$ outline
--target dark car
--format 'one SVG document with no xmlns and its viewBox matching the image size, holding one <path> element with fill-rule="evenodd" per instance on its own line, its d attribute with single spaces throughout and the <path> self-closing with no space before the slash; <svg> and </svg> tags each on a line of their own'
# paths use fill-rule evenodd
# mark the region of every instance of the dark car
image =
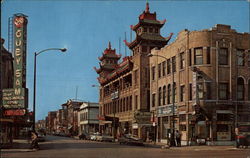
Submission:
<svg viewBox="0 0 250 158">
<path fill-rule="evenodd" d="M 37 141 L 40 142 L 44 142 L 45 140 L 45 135 L 42 133 L 38 133 Z"/>
<path fill-rule="evenodd" d="M 90 135 L 87 133 L 85 132 L 79 135 L 79 139 L 84 140 L 90 140 Z"/>
<path fill-rule="evenodd" d="M 238 129 L 238 133 L 239 133 L 236 137 L 236 147 L 239 148 L 240 146 L 245 147 L 247 148 L 250 144 L 250 126 L 248 125 L 240 125 Z"/>
<path fill-rule="evenodd" d="M 118 137 L 118 141 L 120 144 L 133 145 L 143 146 L 144 144 L 143 145 L 143 140 L 139 138 L 135 137 L 130 134 L 125 134 L 127 135 L 121 136 L 119 139 Z"/>
</svg>

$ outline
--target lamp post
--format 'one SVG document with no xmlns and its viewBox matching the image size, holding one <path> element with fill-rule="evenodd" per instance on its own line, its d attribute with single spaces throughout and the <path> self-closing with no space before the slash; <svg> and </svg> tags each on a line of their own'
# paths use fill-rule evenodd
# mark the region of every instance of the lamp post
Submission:
<svg viewBox="0 0 250 158">
<path fill-rule="evenodd" d="M 35 117 L 36 101 L 36 59 L 38 55 L 44 52 L 54 50 L 60 50 L 61 52 L 65 52 L 68 50 L 65 48 L 47 48 L 49 49 L 45 49 L 41 51 L 37 52 L 34 53 L 34 77 L 33 92 L 33 130 L 35 130 Z"/>
<path fill-rule="evenodd" d="M 174 89 L 174 73 L 173 69 L 174 71 L 173 64 L 173 57 L 171 61 L 172 71 L 172 129 L 171 133 L 172 131 L 171 136 L 172 136 L 171 139 L 171 146 L 175 146 L 175 138 L 174 140 L 175 136 L 175 118 L 174 120 L 175 111 L 174 107 L 175 105 L 175 101 L 174 92 L 175 94 Z M 161 55 L 154 55 L 150 53 L 146 56 L 150 57 L 155 56 L 160 57 L 165 59 L 166 61 L 166 63 L 168 59 L 165 57 Z"/>
</svg>

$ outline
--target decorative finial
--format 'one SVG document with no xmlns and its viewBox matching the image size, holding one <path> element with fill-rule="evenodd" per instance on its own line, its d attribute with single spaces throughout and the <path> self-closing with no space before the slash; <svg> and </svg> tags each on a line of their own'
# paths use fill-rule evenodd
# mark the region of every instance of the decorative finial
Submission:
<svg viewBox="0 0 250 158">
<path fill-rule="evenodd" d="M 108 48 L 111 49 L 111 42 L 109 40 Z"/>
<path fill-rule="evenodd" d="M 146 5 L 146 7 L 145 12 L 148 13 L 149 13 L 149 4 L 147 0 Z"/>
</svg>

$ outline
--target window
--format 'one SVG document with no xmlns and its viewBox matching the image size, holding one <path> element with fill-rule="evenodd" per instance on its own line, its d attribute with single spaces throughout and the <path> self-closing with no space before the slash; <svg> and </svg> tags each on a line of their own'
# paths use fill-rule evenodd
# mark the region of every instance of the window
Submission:
<svg viewBox="0 0 250 158">
<path fill-rule="evenodd" d="M 163 105 L 166 105 L 166 86 L 164 86 L 163 89 Z"/>
<path fill-rule="evenodd" d="M 248 51 L 248 67 L 250 67 L 250 51 Z"/>
<path fill-rule="evenodd" d="M 135 70 L 134 73 L 134 80 L 136 86 L 138 82 L 138 70 Z"/>
<path fill-rule="evenodd" d="M 196 65 L 202 65 L 203 63 L 203 55 L 202 48 L 195 48 L 195 62 L 194 60 L 195 64 Z"/>
<path fill-rule="evenodd" d="M 189 66 L 193 65 L 192 64 L 192 52 L 190 48 L 188 53 L 189 59 Z"/>
<path fill-rule="evenodd" d="M 143 32 L 147 32 L 147 28 L 143 28 Z"/>
<path fill-rule="evenodd" d="M 138 108 L 138 95 L 135 95 L 135 110 L 139 109 Z"/>
<path fill-rule="evenodd" d="M 171 62 L 169 58 L 167 61 L 167 74 L 170 74 L 171 72 Z"/>
<path fill-rule="evenodd" d="M 180 69 L 184 69 L 185 65 L 184 53 L 182 52 L 180 55 Z"/>
<path fill-rule="evenodd" d="M 219 64 L 222 65 L 228 65 L 228 49 L 226 48 L 220 48 L 219 53 Z"/>
<path fill-rule="evenodd" d="M 161 64 L 162 63 L 158 64 L 158 76 L 160 79 L 161 75 Z"/>
<path fill-rule="evenodd" d="M 162 71 L 162 76 L 165 76 L 166 72 L 166 62 L 165 60 L 162 64 L 162 68 L 163 66 Z"/>
<path fill-rule="evenodd" d="M 147 46 L 142 46 L 142 52 L 147 52 Z"/>
<path fill-rule="evenodd" d="M 153 28 L 149 28 L 149 32 L 152 33 L 153 32 Z"/>
<path fill-rule="evenodd" d="M 167 103 L 170 104 L 171 102 L 171 95 L 172 97 L 171 90 L 171 85 L 169 83 L 168 86 L 167 93 L 168 91 L 167 96 L 168 98 Z"/>
<path fill-rule="evenodd" d="M 207 47 L 207 64 L 210 64 L 210 47 Z"/>
<path fill-rule="evenodd" d="M 174 57 L 176 56 L 172 57 L 172 66 L 173 72 L 176 72 L 176 57 Z"/>
<path fill-rule="evenodd" d="M 237 65 L 240 66 L 244 66 L 244 50 L 238 49 L 237 52 Z"/>
<path fill-rule="evenodd" d="M 161 106 L 161 94 L 162 96 L 161 92 L 162 94 L 161 86 L 158 91 L 158 106 Z"/>
<path fill-rule="evenodd" d="M 212 99 L 211 88 L 211 82 L 206 82 L 206 98 L 207 100 Z"/>
<path fill-rule="evenodd" d="M 250 78 L 248 81 L 248 100 L 250 100 Z"/>
<path fill-rule="evenodd" d="M 182 131 L 186 131 L 186 125 L 181 125 L 183 124 L 179 125 L 179 130 Z"/>
<path fill-rule="evenodd" d="M 190 83 L 189 86 L 189 100 L 192 100 L 192 83 Z"/>
<path fill-rule="evenodd" d="M 173 86 L 174 98 L 173 97 L 175 104 L 177 101 L 177 94 L 176 83 L 174 83 Z"/>
<path fill-rule="evenodd" d="M 155 94 L 152 94 L 152 107 L 155 107 L 155 101 L 156 97 L 155 99 Z"/>
<path fill-rule="evenodd" d="M 244 100 L 244 82 L 243 78 L 238 78 L 237 83 L 237 100 Z"/>
<path fill-rule="evenodd" d="M 184 114 L 180 114 L 179 117 L 179 122 L 185 122 L 186 120 L 186 115 Z"/>
<path fill-rule="evenodd" d="M 158 33 L 159 31 L 159 29 L 157 28 L 155 28 L 155 33 Z"/>
<path fill-rule="evenodd" d="M 228 83 L 220 83 L 219 86 L 219 99 L 226 100 L 228 99 Z"/>
<path fill-rule="evenodd" d="M 181 102 L 184 101 L 185 93 L 185 86 L 183 84 L 180 88 L 180 100 Z"/>
<path fill-rule="evenodd" d="M 155 67 L 152 67 L 152 80 L 155 80 Z"/>
</svg>

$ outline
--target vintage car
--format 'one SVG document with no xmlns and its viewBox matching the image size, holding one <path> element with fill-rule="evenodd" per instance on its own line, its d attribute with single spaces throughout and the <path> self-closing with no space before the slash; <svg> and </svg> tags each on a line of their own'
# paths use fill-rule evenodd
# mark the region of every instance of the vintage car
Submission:
<svg viewBox="0 0 250 158">
<path fill-rule="evenodd" d="M 105 141 L 108 142 L 112 142 L 114 139 L 112 136 L 104 134 L 96 136 L 97 137 L 97 141 L 101 141 L 101 142 Z"/>
<path fill-rule="evenodd" d="M 38 133 L 38 137 L 37 138 L 38 142 L 44 142 L 45 140 L 45 135 L 42 133 Z"/>
<path fill-rule="evenodd" d="M 96 141 L 98 136 L 100 136 L 100 133 L 99 132 L 95 132 L 97 133 L 90 134 L 90 140 Z"/>
<path fill-rule="evenodd" d="M 250 125 L 239 125 L 238 130 L 238 135 L 236 137 L 236 148 L 242 147 L 246 147 L 247 148 L 250 144 Z"/>
<path fill-rule="evenodd" d="M 79 135 L 79 139 L 84 140 L 90 140 L 91 137 L 90 134 L 89 134 L 85 132 L 83 132 L 83 133 Z"/>
<path fill-rule="evenodd" d="M 139 138 L 135 137 L 130 134 L 126 134 L 124 135 L 119 138 L 118 137 L 118 142 L 121 144 L 132 145 L 136 145 L 143 146 L 144 144 L 143 145 L 143 140 Z"/>
</svg>

